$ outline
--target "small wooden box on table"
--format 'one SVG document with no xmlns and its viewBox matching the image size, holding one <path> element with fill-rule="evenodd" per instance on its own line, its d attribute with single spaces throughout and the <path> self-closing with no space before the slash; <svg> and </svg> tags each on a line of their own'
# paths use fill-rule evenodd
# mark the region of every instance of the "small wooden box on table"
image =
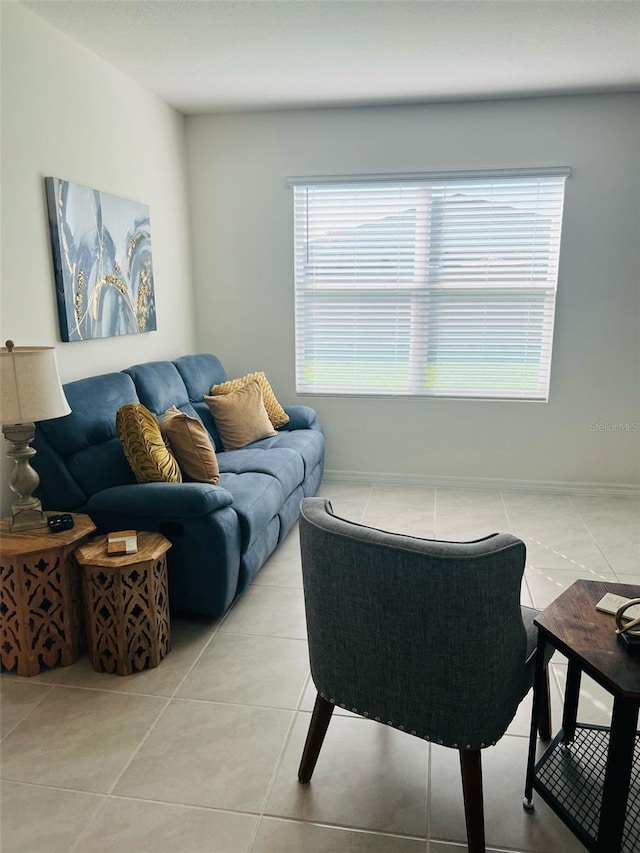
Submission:
<svg viewBox="0 0 640 853">
<path fill-rule="evenodd" d="M 172 544 L 160 533 L 138 532 L 138 551 L 132 554 L 112 555 L 107 554 L 107 536 L 102 536 L 77 549 L 76 556 L 82 570 L 88 645 L 91 663 L 94 671 L 130 675 L 133 671 L 156 667 L 170 650 L 170 628 L 167 586 L 166 551 Z"/>
<path fill-rule="evenodd" d="M 16 667 L 19 676 L 34 676 L 40 672 L 41 666 L 70 665 L 78 659 L 82 643 L 82 610 L 78 567 L 73 555 L 74 548 L 97 529 L 88 515 L 73 514 L 74 528 L 54 534 L 46 527 L 10 533 L 10 518 L 0 521 L 0 651 L 2 667 L 11 670 Z"/>
</svg>

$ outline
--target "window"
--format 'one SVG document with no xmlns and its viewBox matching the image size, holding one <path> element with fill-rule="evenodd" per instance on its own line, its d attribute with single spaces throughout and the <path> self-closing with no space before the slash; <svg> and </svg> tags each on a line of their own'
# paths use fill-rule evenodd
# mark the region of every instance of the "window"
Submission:
<svg viewBox="0 0 640 853">
<path fill-rule="evenodd" d="M 548 400 L 564 186 L 569 169 L 549 169 L 532 171 L 362 178 L 294 179 L 295 257 L 296 385 L 298 393 L 361 395 L 407 395 L 496 399 Z"/>
</svg>

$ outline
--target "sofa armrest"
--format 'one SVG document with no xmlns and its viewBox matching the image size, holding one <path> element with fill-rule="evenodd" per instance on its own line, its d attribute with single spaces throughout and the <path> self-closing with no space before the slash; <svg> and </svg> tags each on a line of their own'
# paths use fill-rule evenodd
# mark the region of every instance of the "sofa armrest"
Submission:
<svg viewBox="0 0 640 853">
<path fill-rule="evenodd" d="M 317 428 L 317 424 L 316 413 L 314 409 L 308 406 L 302 405 L 293 405 L 283 407 L 290 419 L 288 423 L 281 427 L 282 431 L 301 429 Z"/>
<path fill-rule="evenodd" d="M 232 495 L 222 487 L 201 483 L 167 483 L 163 482 L 117 486 L 100 491 L 91 497 L 86 506 L 86 511 L 91 515 L 92 511 L 103 513 L 131 514 L 132 516 L 153 518 L 168 517 L 179 519 L 196 518 L 231 505 L 233 501 Z"/>
</svg>

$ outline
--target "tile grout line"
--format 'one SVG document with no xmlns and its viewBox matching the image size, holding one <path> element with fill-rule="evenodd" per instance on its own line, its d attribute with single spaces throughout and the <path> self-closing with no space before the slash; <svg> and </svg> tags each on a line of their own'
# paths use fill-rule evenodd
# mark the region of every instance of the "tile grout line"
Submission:
<svg viewBox="0 0 640 853">
<path fill-rule="evenodd" d="M 365 504 L 363 511 L 362 511 L 360 519 L 361 523 L 364 523 L 365 517 L 366 519 L 366 514 L 369 508 L 375 487 L 374 485 L 371 485 L 369 491 Z"/>
<path fill-rule="evenodd" d="M 264 587 L 272 589 L 294 589 L 298 590 L 302 589 L 302 586 L 295 586 L 287 584 L 280 584 L 258 583 L 254 581 L 251 586 L 260 587 Z"/>
<path fill-rule="evenodd" d="M 245 631 L 236 630 L 232 631 L 226 631 L 220 632 L 225 636 L 245 636 L 267 638 L 272 639 L 289 640 L 306 641 L 306 637 L 294 636 L 287 636 L 280 634 L 267 634 L 263 633 L 259 634 Z"/>
<path fill-rule="evenodd" d="M 102 794 L 103 799 L 91 817 L 91 818 L 81 829 L 74 840 L 69 847 L 67 853 L 75 853 L 79 850 L 83 850 L 79 846 L 101 814 L 110 798 L 108 794 Z"/>
<path fill-rule="evenodd" d="M 332 823 L 326 820 L 319 819 L 265 814 L 263 817 L 277 821 L 294 824 L 300 824 L 319 827 L 351 833 L 355 833 L 375 836 L 381 838 L 393 838 L 403 840 L 422 842 L 426 842 L 428 838 L 410 834 L 405 835 L 395 832 L 389 832 L 382 830 L 367 828 L 358 825 Z M 246 852 L 251 853 L 251 849 Z"/>
<path fill-rule="evenodd" d="M 571 496 L 567 495 L 567 499 L 580 520 L 596 548 L 609 568 L 610 571 L 613 572 L 617 579 L 618 576 L 615 569 L 600 546 L 597 540 L 584 519 L 581 512 L 575 505 Z"/>
<path fill-rule="evenodd" d="M 175 697 L 176 692 L 178 691 L 216 635 L 223 620 L 220 621 L 207 641 L 174 689 L 170 696 L 166 700 L 164 704 L 140 741 L 104 795 L 104 801 L 89 821 L 82 829 L 69 849 L 69 853 L 73 853 L 78 850 L 78 846 L 90 830 L 112 795 L 117 785 L 152 733 L 160 719 Z M 157 696 L 153 698 L 165 698 Z M 132 695 L 142 695 L 140 694 L 128 694 Z"/>
<path fill-rule="evenodd" d="M 275 766 L 267 786 L 260 809 L 260 813 L 256 822 L 253 832 L 246 849 L 246 853 L 250 853 L 254 845 L 261 825 L 264 817 L 264 813 L 272 791 L 285 754 L 286 749 L 289 744 L 290 738 L 297 720 L 299 711 L 305 696 L 308 685 L 311 680 L 311 674 L 308 673 L 304 681 L 289 725 L 276 761 Z"/>
<path fill-rule="evenodd" d="M 330 823 L 324 820 L 317 819 L 295 818 L 287 816 L 278 816 L 266 815 L 266 819 L 271 819 L 285 823 L 296 824 L 302 824 L 351 833 L 355 833 L 363 835 L 370 835 L 382 838 L 392 838 L 401 840 L 424 842 L 429 839 L 414 835 L 407 835 L 379 830 L 369 829 L 354 825 Z M 447 843 L 459 844 L 459 842 L 440 842 Z M 505 853 L 511 853 L 511 851 L 505 851 Z M 466 845 L 464 849 L 466 853 Z"/>
<path fill-rule="evenodd" d="M 510 532 L 512 532 L 512 523 L 506 501 L 502 490 L 499 490 L 498 494 L 499 493 L 503 509 L 507 522 L 508 527 Z"/>
<path fill-rule="evenodd" d="M 0 739 L 0 744 L 3 743 L 8 736 L 15 731 L 18 726 L 22 724 L 41 703 L 51 692 L 56 685 L 53 684 L 47 685 L 41 682 L 35 682 L 40 686 L 46 686 L 50 687 L 45 692 L 27 712 L 24 716 L 19 719 L 9 730 L 4 733 Z M 20 681 L 15 683 L 21 683 Z"/>
<path fill-rule="evenodd" d="M 438 486 L 434 486 L 433 489 L 433 538 L 438 539 L 440 534 L 438 532 Z"/>
<path fill-rule="evenodd" d="M 434 539 L 438 540 L 437 510 L 437 505 L 438 501 L 437 499 L 438 487 L 436 486 L 433 490 L 434 494 L 433 499 L 433 521 Z"/>
<path fill-rule="evenodd" d="M 163 706 L 135 749 L 134 750 L 113 782 L 109 787 L 106 793 L 107 797 L 111 795 L 120 780 L 152 733 L 164 712 L 172 701 L 172 697 L 166 698 Z"/>
<path fill-rule="evenodd" d="M 301 705 L 311 678 L 310 672 L 305 679 L 288 727 L 279 752 L 261 804 L 260 811 L 254 832 L 246 849 L 246 853 L 250 853 L 255 843 L 259 829 L 262 823 L 267 805 L 276 782 L 277 776 L 281 768 L 286 750 L 289 745 L 292 733 L 298 718 Z"/>
<path fill-rule="evenodd" d="M 532 592 L 526 576 L 526 571 L 528 563 L 528 554 L 525 559 L 525 564 L 523 572 L 521 588 L 523 584 L 532 607 L 535 609 L 535 604 Z M 499 493 L 507 521 L 509 532 L 513 532 L 513 527 L 510 514 L 508 509 L 503 490 L 499 490 Z M 526 541 L 525 543 L 525 549 L 526 547 Z"/>
</svg>

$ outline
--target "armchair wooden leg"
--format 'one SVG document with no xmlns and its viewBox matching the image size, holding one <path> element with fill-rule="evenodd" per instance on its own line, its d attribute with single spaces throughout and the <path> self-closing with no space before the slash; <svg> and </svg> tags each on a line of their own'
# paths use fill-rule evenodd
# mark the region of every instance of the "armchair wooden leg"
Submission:
<svg viewBox="0 0 640 853">
<path fill-rule="evenodd" d="M 308 783 L 312 776 L 328 727 L 335 706 L 323 698 L 318 693 L 317 695 L 298 773 L 298 778 L 301 783 Z"/>
<path fill-rule="evenodd" d="M 548 665 L 544 670 L 544 674 L 540 684 L 539 710 L 537 724 L 540 738 L 545 741 L 550 741 L 552 734 L 552 728 L 550 698 L 549 671 Z"/>
<path fill-rule="evenodd" d="M 484 817 L 481 754 L 480 750 L 459 750 L 462 779 L 468 847 L 468 853 L 485 853 Z"/>
</svg>

